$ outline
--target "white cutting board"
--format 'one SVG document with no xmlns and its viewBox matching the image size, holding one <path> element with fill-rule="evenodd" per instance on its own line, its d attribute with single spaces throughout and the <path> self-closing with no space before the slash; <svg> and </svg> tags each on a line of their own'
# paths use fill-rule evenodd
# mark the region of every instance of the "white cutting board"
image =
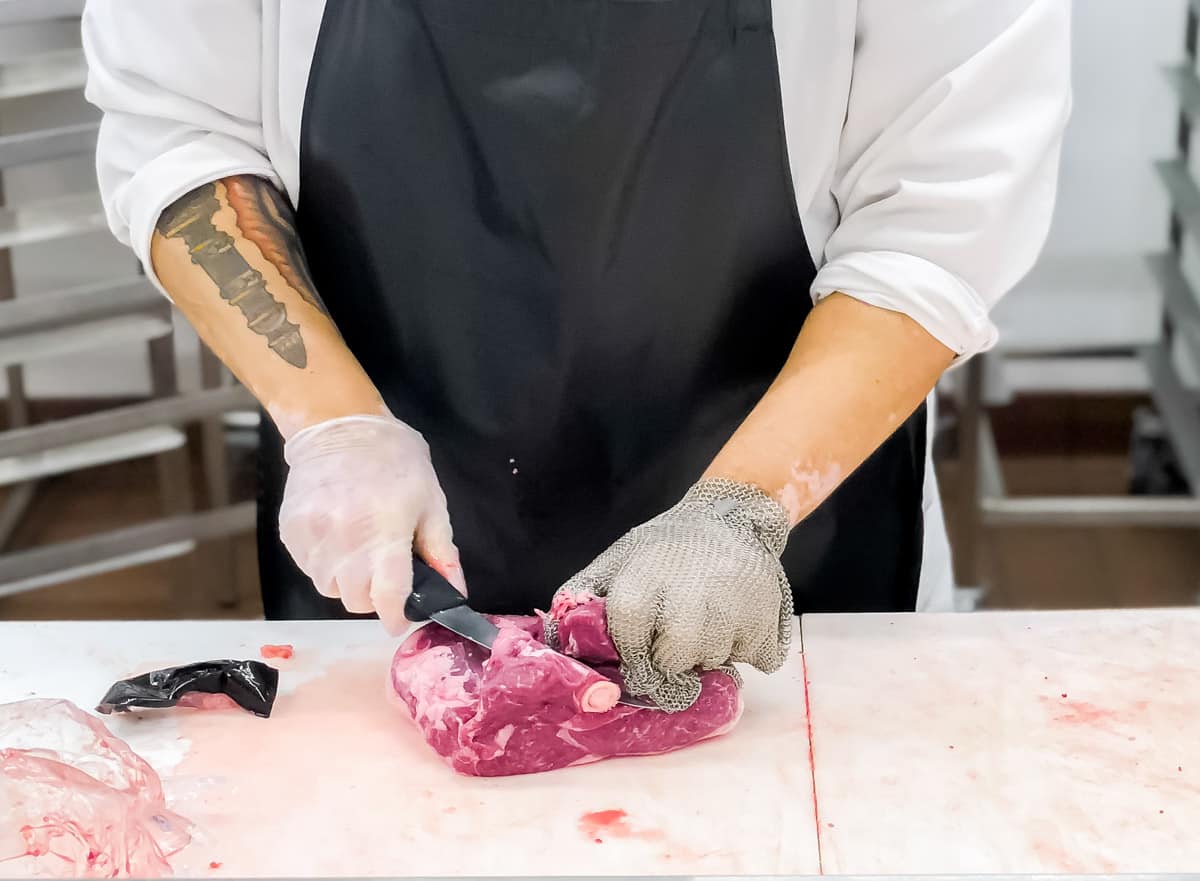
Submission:
<svg viewBox="0 0 1200 881">
<path fill-rule="evenodd" d="M 386 676 L 395 645 L 374 622 L 168 622 L 160 623 L 0 623 L 0 702 L 30 697 L 64 697 L 90 709 L 114 680 L 162 666 L 226 657 L 255 658 L 262 643 L 292 643 L 296 659 L 270 662 L 282 669 L 280 698 L 270 721 L 239 712 L 170 711 L 109 718 L 109 725 L 161 772 L 173 808 L 197 823 L 196 842 L 173 860 L 177 876 L 548 875 L 675 875 L 812 874 L 818 870 L 801 655 L 795 651 L 787 668 L 773 677 L 747 676 L 745 717 L 731 735 L 669 756 L 612 761 L 535 776 L 487 780 L 460 777 L 441 764 L 386 695 Z M 622 821 L 596 824 L 584 815 L 624 810 Z"/>
<path fill-rule="evenodd" d="M 804 616 L 804 648 L 808 672 L 822 863 L 828 873 L 1055 873 L 1180 872 L 1200 869 L 1200 609 L 951 615 Z"/>
</svg>

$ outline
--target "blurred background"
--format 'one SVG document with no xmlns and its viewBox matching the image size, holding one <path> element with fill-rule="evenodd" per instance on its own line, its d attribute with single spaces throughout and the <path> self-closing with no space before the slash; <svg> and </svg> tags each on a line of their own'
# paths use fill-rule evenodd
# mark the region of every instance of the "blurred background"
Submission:
<svg viewBox="0 0 1200 881">
<path fill-rule="evenodd" d="M 1049 242 L 1036 268 L 998 310 L 1002 347 L 950 374 L 940 387 L 936 457 L 956 563 L 959 608 L 1065 608 L 1200 604 L 1200 288 L 1200 139 L 1192 150 L 1192 119 L 1200 119 L 1196 37 L 1200 0 L 1085 0 L 1074 4 L 1075 112 L 1067 137 L 1057 211 Z M 0 619 L 247 617 L 261 614 L 253 539 L 257 411 L 140 274 L 132 254 L 109 237 L 96 193 L 92 157 L 99 115 L 81 97 L 85 74 L 77 30 L 81 0 L 0 0 L 0 390 Z"/>
</svg>

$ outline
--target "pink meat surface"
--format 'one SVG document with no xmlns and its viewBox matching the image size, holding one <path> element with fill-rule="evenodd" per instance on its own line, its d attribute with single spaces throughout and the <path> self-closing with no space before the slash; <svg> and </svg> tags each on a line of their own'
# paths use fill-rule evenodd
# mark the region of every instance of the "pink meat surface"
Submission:
<svg viewBox="0 0 1200 881">
<path fill-rule="evenodd" d="M 676 714 L 615 704 L 618 690 L 608 677 L 544 645 L 542 621 L 532 617 L 495 617 L 500 632 L 491 653 L 436 625 L 428 625 L 409 636 L 393 658 L 391 684 L 429 744 L 456 772 L 476 776 L 501 776 L 542 772 L 619 756 L 644 756 L 670 752 L 728 732 L 739 719 L 743 708 L 737 685 L 728 675 L 715 671 L 703 673 L 701 698 L 689 710 Z M 551 610 L 564 651 L 615 675 L 617 654 L 606 630 L 603 599 L 557 601 Z"/>
<path fill-rule="evenodd" d="M 177 702 L 176 707 L 204 710 L 236 710 L 241 708 L 229 695 L 210 693 L 194 692 L 180 696 Z"/>
<path fill-rule="evenodd" d="M 67 701 L 29 700 L 0 706 L 0 877 L 66 877 L 145 878 L 171 875 L 167 858 L 191 841 L 188 822 L 167 810 L 159 778 L 151 767 L 96 719 Z"/>
</svg>

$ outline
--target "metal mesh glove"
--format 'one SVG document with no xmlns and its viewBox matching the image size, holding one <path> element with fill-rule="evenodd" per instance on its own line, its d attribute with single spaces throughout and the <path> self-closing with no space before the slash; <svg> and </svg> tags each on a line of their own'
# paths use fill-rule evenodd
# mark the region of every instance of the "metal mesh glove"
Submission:
<svg viewBox="0 0 1200 881">
<path fill-rule="evenodd" d="M 701 692 L 697 670 L 731 668 L 732 662 L 748 663 L 770 673 L 783 664 L 790 640 L 793 610 L 791 590 L 779 559 L 790 531 L 785 510 L 756 487 L 722 479 L 706 479 L 696 484 L 676 506 L 625 535 L 559 590 L 574 595 L 589 592 L 607 599 L 608 629 L 620 656 L 628 690 L 651 698 L 667 711 L 679 711 L 691 707 Z M 547 619 L 547 641 L 557 647 L 556 627 Z"/>
<path fill-rule="evenodd" d="M 340 597 L 347 610 L 357 613 L 377 612 L 389 631 L 400 632 L 407 626 L 402 607 L 412 588 L 412 549 L 465 593 L 458 551 L 453 542 L 446 499 L 436 476 L 425 440 L 417 431 L 389 416 L 352 416 L 326 421 L 303 430 L 286 442 L 284 453 L 290 468 L 279 516 L 280 537 L 296 562 L 325 597 Z"/>
</svg>

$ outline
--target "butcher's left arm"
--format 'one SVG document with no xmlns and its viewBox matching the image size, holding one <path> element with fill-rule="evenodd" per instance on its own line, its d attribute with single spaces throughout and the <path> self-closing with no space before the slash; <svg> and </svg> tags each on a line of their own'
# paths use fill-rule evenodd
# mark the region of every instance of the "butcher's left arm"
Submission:
<svg viewBox="0 0 1200 881">
<path fill-rule="evenodd" d="M 782 372 L 704 474 L 704 478 L 723 478 L 757 487 L 782 504 L 792 527 L 810 513 L 918 407 L 953 360 L 955 353 L 908 316 L 837 294 L 820 301 L 808 318 Z"/>
<path fill-rule="evenodd" d="M 1050 226 L 1063 130 L 1070 107 L 1069 4 L 1059 0 L 932 0 L 916 4 L 882 0 L 858 0 L 852 83 L 831 186 L 841 219 L 823 249 L 823 260 L 810 292 L 816 304 L 778 378 L 684 499 L 665 514 L 631 531 L 561 589 L 606 595 L 609 630 L 620 653 L 627 686 L 673 709 L 689 706 L 700 691 L 695 670 L 741 661 L 769 672 L 783 664 L 791 628 L 792 597 L 780 560 L 789 529 L 804 519 L 914 411 L 950 363 L 989 348 L 997 338 L 988 310 L 1031 268 Z"/>
<path fill-rule="evenodd" d="M 1061 141 L 1070 106 L 1069 5 L 1058 0 L 992 0 L 978 3 L 941 0 L 919 4 L 861 0 L 851 89 L 832 189 L 842 218 L 829 240 L 811 293 L 817 303 L 779 379 L 708 469 L 708 476 L 728 477 L 757 486 L 782 503 L 793 526 L 811 512 L 920 404 L 948 364 L 989 348 L 997 339 L 988 311 L 1031 267 L 1046 237 L 1052 213 Z"/>
</svg>

